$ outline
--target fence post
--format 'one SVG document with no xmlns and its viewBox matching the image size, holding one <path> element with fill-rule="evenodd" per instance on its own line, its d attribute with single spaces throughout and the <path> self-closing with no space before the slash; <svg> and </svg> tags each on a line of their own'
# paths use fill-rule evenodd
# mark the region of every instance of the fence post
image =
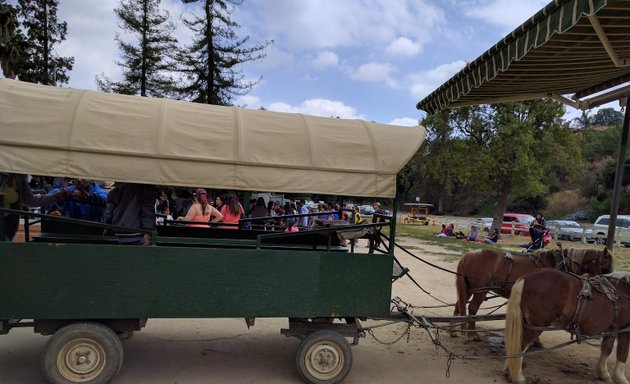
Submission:
<svg viewBox="0 0 630 384">
<path fill-rule="evenodd" d="M 584 227 L 582 227 L 582 236 L 581 241 L 584 245 L 585 244 L 587 243 L 587 234 L 586 236 L 587 229 Z"/>
</svg>

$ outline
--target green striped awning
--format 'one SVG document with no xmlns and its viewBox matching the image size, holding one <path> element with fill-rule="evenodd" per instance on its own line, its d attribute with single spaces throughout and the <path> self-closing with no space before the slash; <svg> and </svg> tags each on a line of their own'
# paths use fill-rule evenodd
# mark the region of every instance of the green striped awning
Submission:
<svg viewBox="0 0 630 384">
<path fill-rule="evenodd" d="M 610 88 L 630 82 L 630 0 L 555 0 L 475 60 L 417 104 L 417 108 L 431 114 L 448 107 L 496 103 L 572 94 L 577 106 L 584 107 L 589 105 L 580 103 L 579 99 Z"/>
</svg>

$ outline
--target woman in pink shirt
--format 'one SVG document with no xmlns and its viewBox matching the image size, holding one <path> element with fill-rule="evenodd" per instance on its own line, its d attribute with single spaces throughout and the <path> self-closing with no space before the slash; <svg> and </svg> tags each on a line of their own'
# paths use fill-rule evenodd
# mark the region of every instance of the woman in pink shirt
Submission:
<svg viewBox="0 0 630 384">
<path fill-rule="evenodd" d="M 190 207 L 186 216 L 182 216 L 178 217 L 178 220 L 185 221 L 191 221 L 207 223 L 208 222 L 217 222 L 223 220 L 223 215 L 208 203 L 207 192 L 204 188 L 198 188 L 195 193 L 195 197 L 196 199 L 192 206 Z M 205 224 L 186 224 L 190 227 L 202 227 L 209 228 L 209 226 Z M 211 220 L 212 216 L 215 218 Z"/>
<path fill-rule="evenodd" d="M 221 213 L 223 216 L 223 223 L 230 224 L 239 224 L 239 220 L 244 216 L 244 210 L 242 206 L 238 200 L 237 196 L 232 194 L 233 195 L 229 195 L 227 203 L 224 200 L 224 204 L 221 209 Z M 226 226 L 222 228 L 231 229 L 239 229 L 239 226 Z"/>
</svg>

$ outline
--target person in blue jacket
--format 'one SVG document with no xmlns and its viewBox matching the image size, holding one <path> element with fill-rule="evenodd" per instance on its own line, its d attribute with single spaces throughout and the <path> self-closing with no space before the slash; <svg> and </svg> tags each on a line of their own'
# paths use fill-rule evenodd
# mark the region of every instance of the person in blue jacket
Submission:
<svg viewBox="0 0 630 384">
<path fill-rule="evenodd" d="M 107 200 L 108 190 L 103 188 L 100 183 L 84 179 L 75 179 L 74 184 L 66 188 L 69 194 L 69 198 L 61 203 L 56 204 L 56 208 L 60 213 L 69 218 L 100 222 L 104 222 L 105 209 Z M 58 192 L 59 188 L 49 190 L 49 194 L 53 194 Z"/>
</svg>

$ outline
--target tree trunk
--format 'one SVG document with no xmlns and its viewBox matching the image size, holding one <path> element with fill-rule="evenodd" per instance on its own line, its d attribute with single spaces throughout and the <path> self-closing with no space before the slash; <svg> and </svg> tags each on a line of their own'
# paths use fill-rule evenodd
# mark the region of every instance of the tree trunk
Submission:
<svg viewBox="0 0 630 384">
<path fill-rule="evenodd" d="M 148 0 L 143 0 L 143 18 L 142 41 L 141 46 L 142 54 L 141 74 L 140 95 L 146 98 L 147 78 L 147 71 L 148 39 L 147 35 L 148 25 L 147 14 L 148 16 Z"/>
<path fill-rule="evenodd" d="M 441 196 L 438 199 L 438 208 L 437 212 L 440 214 L 443 214 L 444 212 L 444 200 L 443 195 L 439 195 Z"/>
<path fill-rule="evenodd" d="M 506 210 L 508 199 L 511 192 L 512 187 L 510 181 L 504 181 L 501 186 L 500 193 L 498 197 L 496 210 L 493 219 L 492 228 L 497 230 L 500 236 L 503 219 L 503 216 Z"/>
<path fill-rule="evenodd" d="M 55 78 L 50 73 L 50 67 L 49 50 L 48 43 L 49 45 L 48 24 L 48 4 L 44 1 L 43 8 L 43 32 L 44 32 L 42 45 L 43 47 L 44 75 L 43 84 L 47 85 L 51 85 L 51 78 Z M 53 83 L 52 85 L 57 85 Z"/>
<path fill-rule="evenodd" d="M 214 76 L 215 64 L 213 58 L 214 49 L 213 42 L 213 36 L 212 29 L 213 19 L 212 10 L 213 4 L 213 0 L 206 0 L 206 15 L 207 23 L 206 27 L 207 49 L 207 55 L 208 65 L 207 72 L 207 88 L 206 103 L 211 104 L 219 104 L 216 96 L 214 90 Z"/>
</svg>

